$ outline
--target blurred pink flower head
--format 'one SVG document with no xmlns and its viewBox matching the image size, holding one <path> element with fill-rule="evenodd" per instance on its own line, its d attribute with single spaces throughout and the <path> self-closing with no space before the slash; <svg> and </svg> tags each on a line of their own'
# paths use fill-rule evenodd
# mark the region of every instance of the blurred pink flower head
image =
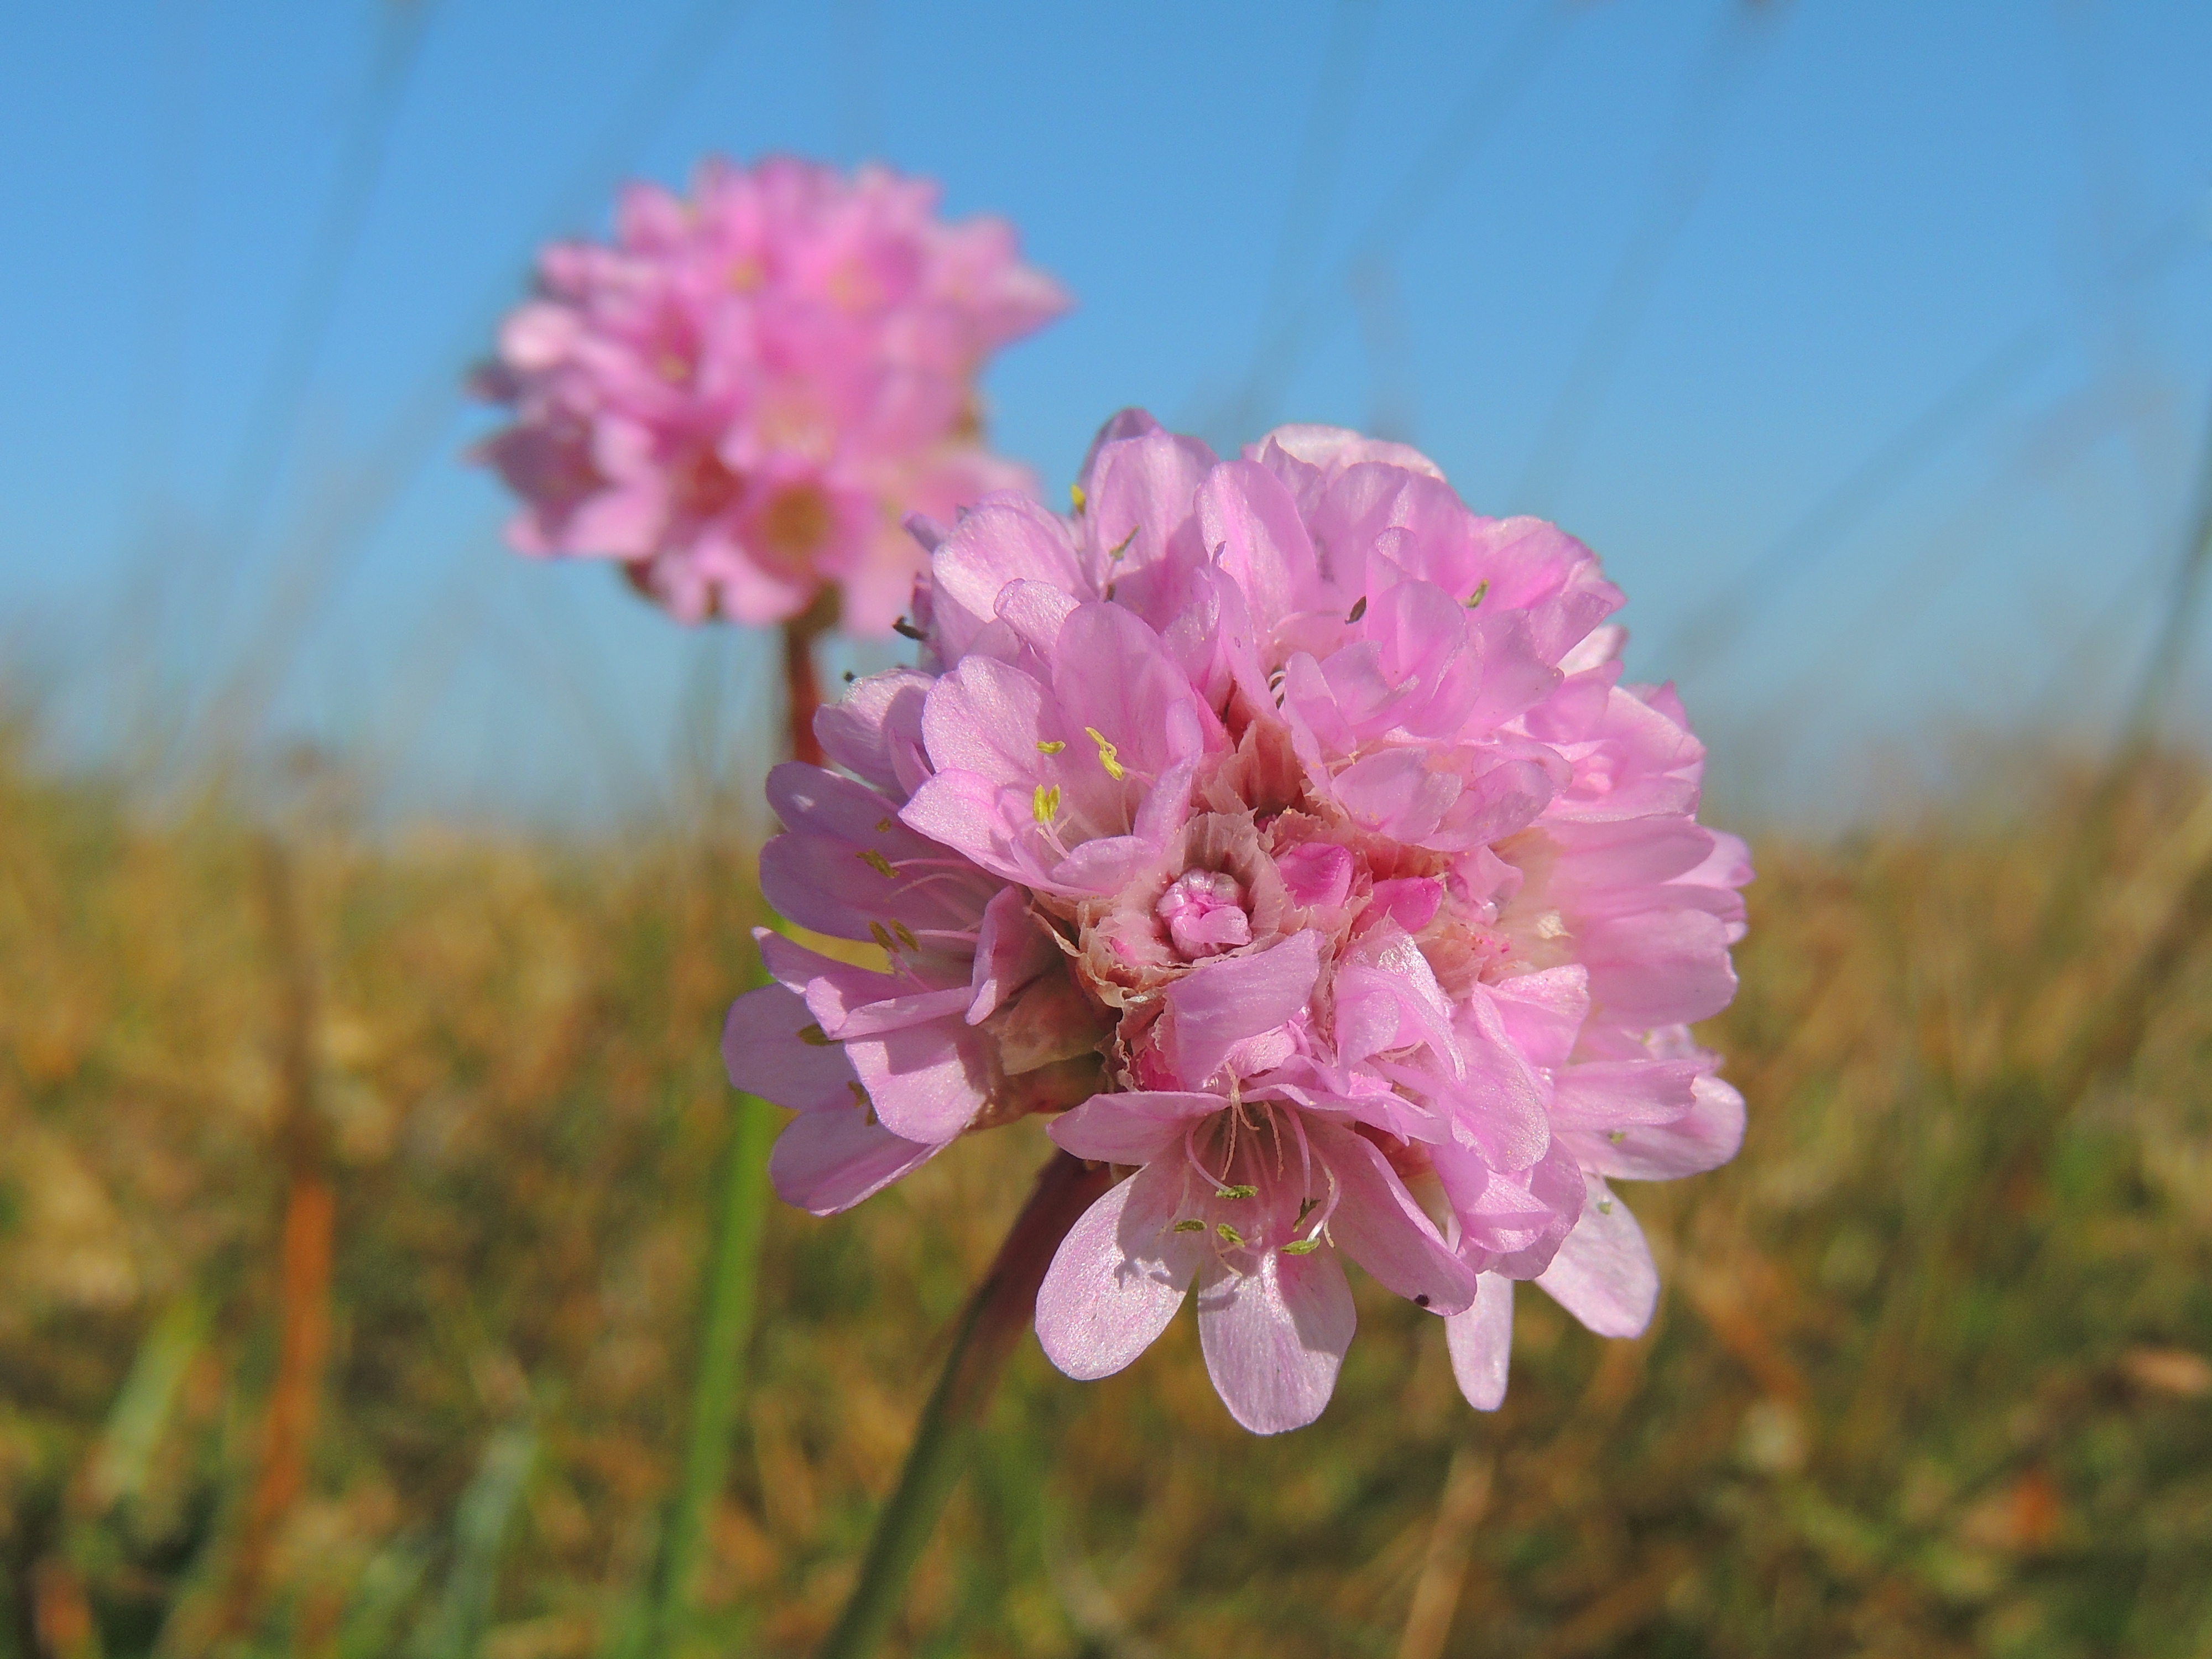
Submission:
<svg viewBox="0 0 2212 1659">
<path fill-rule="evenodd" d="M 1608 1182 L 1683 1176 L 1726 1162 L 1741 1139 L 1744 1105 L 1686 1030 L 1729 1001 L 1749 865 L 1742 842 L 1695 823 L 1704 754 L 1671 688 L 1622 684 L 1617 592 L 1587 548 L 1549 523 L 1476 515 L 1417 452 L 1329 428 L 1283 428 L 1232 460 L 1130 411 L 1100 434 L 1066 520 L 1015 495 L 985 499 L 949 531 L 916 520 L 932 562 L 920 599 L 923 664 L 862 681 L 817 724 L 835 771 L 788 764 L 769 783 L 785 830 L 762 855 L 767 897 L 803 927 L 884 947 L 885 971 L 855 969 L 763 932 L 774 984 L 733 1006 L 724 1048 L 736 1084 L 797 1109 L 773 1164 L 779 1190 L 817 1213 L 857 1203 L 967 1133 L 1042 1111 L 1061 1148 L 1131 1171 L 1074 1225 L 1045 1276 L 1036 1318 L 1047 1354 L 1073 1376 L 1098 1377 L 1127 1366 L 1194 1297 L 1206 1365 L 1232 1415 L 1262 1433 L 1309 1423 L 1328 1402 L 1355 1319 L 1340 1257 L 1443 1319 L 1462 1390 L 1486 1409 L 1504 1397 L 1514 1281 L 1532 1279 L 1595 1331 L 1627 1336 L 1644 1328 L 1658 1283 L 1641 1231 Z"/>
<path fill-rule="evenodd" d="M 508 538 L 522 552 L 621 560 L 637 586 L 687 623 L 717 615 L 762 625 L 804 613 L 825 586 L 841 590 L 842 625 L 857 634 L 884 635 L 908 605 L 922 555 L 899 521 L 910 510 L 946 518 L 989 493 L 1028 487 L 1027 474 L 981 447 L 975 375 L 990 353 L 1064 311 L 1068 301 L 1052 279 L 1021 262 L 1012 229 L 988 217 L 950 225 L 936 216 L 937 186 L 869 166 L 851 177 L 793 158 L 772 158 L 750 169 L 708 161 L 688 198 L 641 183 L 623 193 L 613 243 L 555 243 L 541 255 L 538 296 L 509 315 L 476 388 L 515 416 L 477 452 L 523 500 Z"/>
</svg>

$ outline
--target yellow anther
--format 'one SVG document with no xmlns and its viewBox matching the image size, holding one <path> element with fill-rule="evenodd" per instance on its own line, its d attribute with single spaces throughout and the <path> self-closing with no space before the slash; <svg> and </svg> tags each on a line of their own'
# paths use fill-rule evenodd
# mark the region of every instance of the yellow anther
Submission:
<svg viewBox="0 0 2212 1659">
<path fill-rule="evenodd" d="M 1175 1223 L 1173 1231 L 1178 1233 L 1185 1233 L 1203 1231 L 1205 1224 L 1202 1221 L 1194 1218 L 1187 1218 Z"/>
<path fill-rule="evenodd" d="M 1468 608 L 1471 609 L 1478 607 L 1486 597 L 1491 587 L 1491 581 L 1485 578 L 1478 586 L 1467 602 Z"/>
<path fill-rule="evenodd" d="M 1322 1241 L 1319 1236 L 1294 1241 L 1281 1247 L 1282 1253 L 1296 1255 L 1304 1255 L 1312 1253 L 1319 1248 Z"/>
<path fill-rule="evenodd" d="M 1085 510 L 1087 504 L 1087 495 L 1081 484 L 1070 484 L 1070 493 L 1073 511 L 1079 515 Z"/>
<path fill-rule="evenodd" d="M 1049 786 L 1037 785 L 1033 794 L 1033 817 L 1040 826 L 1049 828 L 1056 817 L 1060 806 L 1061 791 L 1058 785 Z"/>
<path fill-rule="evenodd" d="M 876 833 L 890 833 L 895 827 L 895 820 L 888 817 L 879 819 L 875 827 Z"/>
<path fill-rule="evenodd" d="M 1063 751 L 1067 747 L 1064 740 L 1040 740 L 1035 744 L 1039 752 L 1048 756 L 1056 755 Z"/>
<path fill-rule="evenodd" d="M 1259 1190 L 1255 1184 L 1237 1184 L 1221 1187 L 1217 1189 L 1217 1197 L 1226 1199 L 1239 1200 L 1256 1198 Z"/>
<path fill-rule="evenodd" d="M 895 879 L 896 872 L 890 862 L 881 852 L 872 848 L 860 851 L 856 855 L 859 859 L 887 879 Z"/>
<path fill-rule="evenodd" d="M 903 946 L 910 950 L 919 949 L 918 940 L 914 933 L 902 921 L 894 921 L 891 931 Z"/>
<path fill-rule="evenodd" d="M 1097 747 L 1101 763 L 1111 779 L 1119 781 L 1126 776 L 1126 768 L 1119 762 L 1117 745 L 1109 741 L 1096 727 L 1085 727 L 1085 732 Z"/>
<path fill-rule="evenodd" d="M 872 921 L 869 925 L 871 935 L 878 945 L 888 953 L 893 951 L 894 944 L 891 935 L 880 921 Z"/>
<path fill-rule="evenodd" d="M 799 1030 L 797 1034 L 801 1042 L 811 1046 L 826 1048 L 833 1045 L 833 1040 L 828 1037 L 819 1023 L 811 1024 Z"/>
</svg>

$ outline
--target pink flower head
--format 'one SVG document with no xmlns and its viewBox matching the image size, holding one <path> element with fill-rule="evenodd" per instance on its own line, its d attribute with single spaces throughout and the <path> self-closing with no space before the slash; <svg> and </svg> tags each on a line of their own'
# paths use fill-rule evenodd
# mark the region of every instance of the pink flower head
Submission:
<svg viewBox="0 0 2212 1659">
<path fill-rule="evenodd" d="M 870 166 L 849 179 L 811 162 L 775 157 L 750 170 L 709 161 L 686 200 L 652 185 L 631 185 L 620 200 L 614 244 L 556 243 L 541 255 L 538 296 L 508 316 L 477 389 L 516 417 L 478 452 L 524 500 L 508 539 L 526 554 L 598 556 L 623 561 L 636 584 L 686 622 L 719 614 L 757 625 L 799 615 L 826 585 L 842 590 L 843 625 L 858 634 L 884 635 L 907 604 L 922 558 L 899 521 L 908 510 L 946 516 L 990 493 L 1027 487 L 1026 473 L 981 446 L 975 377 L 988 354 L 1066 309 L 1066 297 L 1048 276 L 1020 262 L 1012 230 L 992 218 L 949 225 L 935 216 L 936 185 Z"/>
<path fill-rule="evenodd" d="M 785 830 L 762 855 L 767 896 L 805 927 L 884 947 L 884 972 L 851 968 L 763 933 L 775 985 L 736 1003 L 724 1049 L 734 1082 L 800 1111 L 777 1146 L 773 1176 L 787 1200 L 820 1213 L 858 1202 L 967 1132 L 1043 1111 L 1061 1148 L 1131 1171 L 1074 1225 L 1044 1278 L 1036 1321 L 1046 1352 L 1071 1376 L 1100 1377 L 1131 1364 L 1194 1292 L 1206 1363 L 1232 1415 L 1262 1433 L 1309 1423 L 1327 1404 L 1354 1321 L 1340 1256 L 1447 1322 L 1455 1374 L 1479 1407 L 1503 1399 L 1514 1281 L 1530 1279 L 1601 1334 L 1640 1332 L 1657 1291 L 1650 1253 L 1610 1179 L 1668 1179 L 1725 1163 L 1741 1139 L 1744 1105 L 1686 1030 L 1729 1001 L 1749 865 L 1742 842 L 1695 823 L 1703 753 L 1671 689 L 1621 685 L 1616 592 L 1588 549 L 1548 523 L 1475 515 L 1418 453 L 1332 429 L 1285 427 L 1230 461 L 1132 411 L 1108 424 L 1083 471 L 1071 520 L 1010 494 L 983 500 L 950 532 L 916 521 L 931 552 L 922 665 L 863 681 L 817 726 L 836 772 L 791 764 L 770 780 Z"/>
</svg>

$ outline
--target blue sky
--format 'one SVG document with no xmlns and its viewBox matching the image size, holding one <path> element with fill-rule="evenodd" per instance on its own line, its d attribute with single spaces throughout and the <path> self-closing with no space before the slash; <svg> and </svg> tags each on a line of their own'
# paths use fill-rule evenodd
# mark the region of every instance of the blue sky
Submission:
<svg viewBox="0 0 2212 1659">
<path fill-rule="evenodd" d="M 659 799 L 692 751 L 727 752 L 762 687 L 763 642 L 738 633 L 678 634 L 592 567 L 548 569 L 500 551 L 496 488 L 457 458 L 487 421 L 450 392 L 547 234 L 597 232 L 617 178 L 681 179 L 701 153 L 782 149 L 936 174 L 952 211 L 1003 213 L 1081 305 L 991 371 L 995 439 L 1059 488 L 1099 419 L 1130 402 L 1224 440 L 1289 418 L 1382 428 L 1421 444 L 1483 511 L 1541 510 L 1597 545 L 1631 596 L 1636 672 L 1679 678 L 1743 808 L 1820 814 L 1861 805 L 1881 757 L 1927 760 L 1966 730 L 2098 730 L 2160 611 L 2212 410 L 2212 7 L 2087 0 L 1314 0 L 1310 3 L 766 6 L 635 0 L 617 8 L 515 0 L 170 0 L 0 12 L 0 180 L 15 229 L 0 267 L 0 653 L 76 750 L 247 731 L 263 749 L 304 738 L 343 753 L 399 810 L 590 817 Z"/>
</svg>

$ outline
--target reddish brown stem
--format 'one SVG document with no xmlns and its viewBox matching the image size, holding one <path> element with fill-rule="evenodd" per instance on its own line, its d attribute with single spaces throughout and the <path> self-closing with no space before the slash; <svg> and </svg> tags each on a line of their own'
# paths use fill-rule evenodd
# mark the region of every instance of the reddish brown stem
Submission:
<svg viewBox="0 0 2212 1659">
<path fill-rule="evenodd" d="M 823 702 L 813 658 L 813 642 L 822 629 L 807 616 L 787 621 L 783 631 L 783 662 L 787 704 L 789 750 L 793 759 L 812 765 L 823 764 L 823 754 L 814 732 L 814 716 Z"/>
<path fill-rule="evenodd" d="M 1061 1242 L 1086 1209 L 1112 1185 L 1111 1166 L 1089 1164 L 1060 1150 L 1040 1170 L 1031 1194 L 1010 1229 L 989 1270 L 973 1294 L 975 1330 L 952 1381 L 951 1409 L 969 1422 L 980 1422 L 999 1377 L 1019 1339 L 1032 1326 L 1042 1279 Z"/>
<path fill-rule="evenodd" d="M 1031 1194 L 964 1311 L 945 1365 L 923 1411 L 898 1484 L 879 1514 L 860 1575 L 838 1621 L 814 1659 L 866 1659 L 878 1650 L 896 1618 L 910 1575 L 965 1467 L 999 1378 L 1022 1333 L 1033 1321 L 1037 1290 L 1059 1245 L 1084 1211 L 1111 1184 L 1112 1171 L 1058 1151 L 1041 1171 Z"/>
</svg>

